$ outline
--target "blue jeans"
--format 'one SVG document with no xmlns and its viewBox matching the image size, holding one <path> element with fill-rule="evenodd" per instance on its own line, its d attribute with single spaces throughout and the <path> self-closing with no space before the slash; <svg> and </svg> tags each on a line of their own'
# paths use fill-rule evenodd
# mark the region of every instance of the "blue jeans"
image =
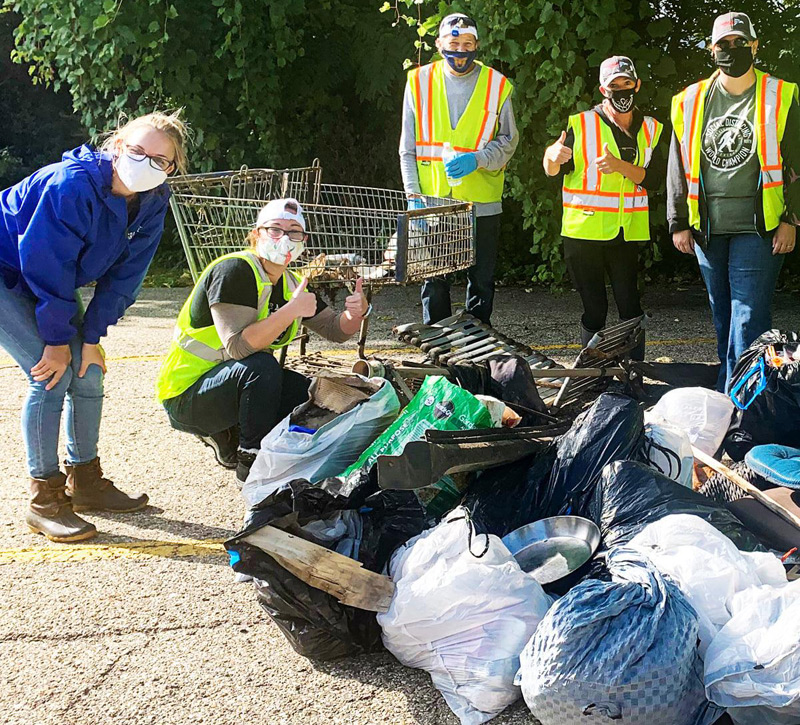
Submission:
<svg viewBox="0 0 800 725">
<path fill-rule="evenodd" d="M 772 298 L 785 255 L 772 255 L 772 233 L 764 238 L 754 232 L 732 235 L 711 235 L 706 250 L 695 244 L 695 249 L 701 271 L 708 293 L 717 340 L 718 354 L 721 364 L 717 388 L 721 392 L 727 391 L 733 369 L 739 356 L 755 339 L 772 326 L 771 310 Z"/>
<path fill-rule="evenodd" d="M 475 235 L 476 249 L 475 263 L 467 272 L 468 279 L 465 311 L 489 325 L 492 311 L 495 288 L 494 277 L 497 259 L 501 214 L 477 218 Z M 451 316 L 450 283 L 444 276 L 425 280 L 422 286 L 421 295 L 423 310 L 423 323 L 433 324 Z"/>
<path fill-rule="evenodd" d="M 45 344 L 39 335 L 35 315 L 35 299 L 10 291 L 0 277 L 0 345 L 14 360 L 26 375 L 28 382 L 28 394 L 22 410 L 22 434 L 26 449 L 28 470 L 32 478 L 48 478 L 59 470 L 58 450 L 60 423 L 66 400 L 65 430 L 67 439 L 67 462 L 71 465 L 89 462 L 96 458 L 103 401 L 103 373 L 97 365 L 90 366 L 83 378 L 78 378 L 83 340 L 80 333 L 71 341 L 72 363 L 57 385 L 48 392 L 45 388 L 49 381 L 35 382 L 29 372 L 41 359 Z"/>
<path fill-rule="evenodd" d="M 258 451 L 263 437 L 298 405 L 308 399 L 309 379 L 298 373 L 281 367 L 273 355 L 266 352 L 258 352 L 240 360 L 231 360 L 221 363 L 205 374 L 183 393 L 163 402 L 173 429 L 197 435 L 208 436 L 238 425 L 240 437 L 240 448 L 247 451 Z"/>
</svg>

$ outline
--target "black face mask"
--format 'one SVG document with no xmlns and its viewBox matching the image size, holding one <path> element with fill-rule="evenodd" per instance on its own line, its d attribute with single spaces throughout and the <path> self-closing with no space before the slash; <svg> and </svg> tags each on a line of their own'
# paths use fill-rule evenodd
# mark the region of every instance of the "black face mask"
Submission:
<svg viewBox="0 0 800 725">
<path fill-rule="evenodd" d="M 753 63 L 752 49 L 748 46 L 744 47 L 735 47 L 727 49 L 717 48 L 714 51 L 714 61 L 716 66 L 726 75 L 733 78 L 739 78 L 748 72 Z"/>
<path fill-rule="evenodd" d="M 634 102 L 635 88 L 628 88 L 630 89 L 618 90 L 610 90 L 610 95 L 608 98 L 611 104 L 615 110 L 621 113 L 627 113 L 633 110 Z"/>
</svg>

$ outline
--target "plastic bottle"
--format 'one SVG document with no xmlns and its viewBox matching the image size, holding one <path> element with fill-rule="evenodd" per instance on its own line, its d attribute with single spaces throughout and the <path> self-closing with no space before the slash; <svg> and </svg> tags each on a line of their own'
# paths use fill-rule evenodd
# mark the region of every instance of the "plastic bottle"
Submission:
<svg viewBox="0 0 800 725">
<path fill-rule="evenodd" d="M 450 160 L 457 155 L 449 142 L 445 142 L 444 144 L 442 157 L 445 164 Z M 447 177 L 448 186 L 452 187 L 460 185 L 462 183 L 462 179 L 454 179 L 448 176 Z"/>
</svg>

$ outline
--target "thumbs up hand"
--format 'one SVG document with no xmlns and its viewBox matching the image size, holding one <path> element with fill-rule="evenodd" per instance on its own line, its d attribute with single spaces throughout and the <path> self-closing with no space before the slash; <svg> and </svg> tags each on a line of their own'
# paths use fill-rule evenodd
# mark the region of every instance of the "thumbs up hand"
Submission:
<svg viewBox="0 0 800 725">
<path fill-rule="evenodd" d="M 560 137 L 552 144 L 548 147 L 545 154 L 545 158 L 552 163 L 562 165 L 571 159 L 573 155 L 572 149 L 564 144 L 566 137 L 566 132 L 562 131 Z"/>
<path fill-rule="evenodd" d="M 304 278 L 294 292 L 290 301 L 295 319 L 312 317 L 316 314 L 317 306 L 317 299 L 315 294 L 307 291 L 308 282 L 308 278 Z"/>
<path fill-rule="evenodd" d="M 620 163 L 620 159 L 615 156 L 609 149 L 607 143 L 603 145 L 603 153 L 597 160 L 597 167 L 600 172 L 604 174 L 621 173 Z"/>
<path fill-rule="evenodd" d="M 363 279 L 358 277 L 353 292 L 345 299 L 345 316 L 351 320 L 359 320 L 364 317 L 368 308 L 368 303 L 363 292 Z"/>
</svg>

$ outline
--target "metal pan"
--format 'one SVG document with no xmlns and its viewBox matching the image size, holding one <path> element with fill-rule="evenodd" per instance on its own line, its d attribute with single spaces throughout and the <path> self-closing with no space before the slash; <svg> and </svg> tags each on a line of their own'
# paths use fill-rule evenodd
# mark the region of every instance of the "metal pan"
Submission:
<svg viewBox="0 0 800 725">
<path fill-rule="evenodd" d="M 598 548 L 601 537 L 599 529 L 595 523 L 582 517 L 570 516 L 556 516 L 528 524 L 506 535 L 502 540 L 524 571 L 528 572 L 541 584 L 548 584 L 561 579 L 574 572 L 590 560 Z"/>
</svg>

